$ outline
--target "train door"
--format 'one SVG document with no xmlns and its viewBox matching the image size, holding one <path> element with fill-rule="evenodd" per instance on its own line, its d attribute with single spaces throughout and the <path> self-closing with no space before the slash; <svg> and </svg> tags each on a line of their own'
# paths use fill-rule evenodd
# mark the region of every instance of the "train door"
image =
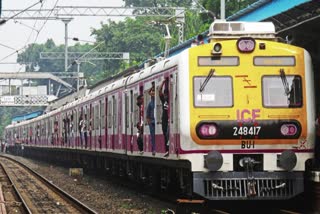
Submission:
<svg viewBox="0 0 320 214">
<path fill-rule="evenodd" d="M 78 109 L 77 107 L 76 123 L 76 146 L 77 148 L 81 148 L 83 144 L 83 137 L 82 135 L 80 122 L 83 117 L 83 114 L 82 109 L 80 106 Z"/>
<path fill-rule="evenodd" d="M 115 95 L 113 96 L 112 97 L 112 119 L 113 117 L 112 122 L 113 120 L 112 127 L 112 137 L 113 135 L 112 142 L 112 147 L 113 151 L 115 149 L 115 145 L 117 140 L 116 137 L 118 124 L 117 123 L 118 114 L 117 107 L 118 109 L 117 104 L 117 100 Z"/>
<path fill-rule="evenodd" d="M 98 119 L 97 121 L 98 111 L 98 101 L 94 101 L 92 108 L 93 115 L 92 118 L 93 118 L 92 121 L 92 147 L 90 147 L 94 150 L 98 149 L 97 148 L 97 142 L 98 132 L 97 127 L 98 129 L 97 125 Z"/>
<path fill-rule="evenodd" d="M 89 110 L 89 115 L 88 128 L 89 136 L 88 134 L 89 140 L 89 144 L 88 148 L 91 150 L 93 146 L 93 136 L 92 138 L 93 130 L 92 132 L 93 128 L 94 121 L 93 110 L 92 103 L 90 103 Z"/>
<path fill-rule="evenodd" d="M 107 100 L 107 147 L 108 149 L 112 149 L 113 139 L 112 134 L 113 136 L 113 128 L 112 130 L 113 124 L 112 126 L 113 120 L 112 112 L 113 106 L 113 96 L 110 96 Z"/>
<path fill-rule="evenodd" d="M 129 129 L 129 121 L 130 123 L 129 114 L 129 110 L 130 108 L 129 103 L 130 93 L 126 92 L 128 91 L 126 89 L 123 94 L 124 98 L 123 115 L 124 113 L 122 128 L 123 126 L 124 135 L 122 149 L 124 150 L 125 154 L 127 154 L 127 150 L 130 149 L 129 142 L 130 144 L 130 141 L 128 135 L 131 132 L 127 129 Z"/>
<path fill-rule="evenodd" d="M 128 118 L 129 118 L 128 125 L 127 125 L 129 136 L 128 140 L 129 144 L 127 148 L 128 151 L 129 149 L 132 154 L 133 150 L 134 136 L 133 130 L 135 126 L 134 127 L 133 118 L 134 107 L 133 109 L 134 103 L 135 98 L 134 100 L 133 90 L 130 90 L 129 105 L 129 110 L 127 119 Z"/>
<path fill-rule="evenodd" d="M 179 110 L 178 93 L 178 75 L 179 74 L 175 73 L 171 75 L 170 74 L 169 88 L 170 92 L 171 92 L 169 97 L 170 101 L 170 114 L 169 118 L 170 124 L 170 141 L 169 139 L 170 145 L 170 150 L 175 152 L 178 156 L 179 148 L 179 127 L 179 113 L 178 108 Z"/>
<path fill-rule="evenodd" d="M 100 131 L 99 129 L 100 135 L 100 150 L 104 149 L 105 147 L 105 114 L 106 112 L 105 110 L 106 106 L 105 108 L 106 101 L 105 103 L 105 98 L 103 97 L 100 101 Z"/>
<path fill-rule="evenodd" d="M 158 130 L 162 130 L 160 132 L 161 134 L 158 141 L 157 141 L 160 147 L 158 147 L 158 151 L 163 152 L 163 153 L 167 151 L 169 142 L 170 130 L 170 114 L 169 116 L 171 102 L 170 98 L 172 91 L 170 87 L 170 78 L 168 74 L 165 74 L 164 76 L 159 83 L 156 99 L 157 101 L 157 107 L 156 114 Z"/>
<path fill-rule="evenodd" d="M 49 117 L 48 120 L 48 146 L 52 146 L 53 144 L 53 122 L 52 117 Z"/>
<path fill-rule="evenodd" d="M 94 146 L 93 144 L 95 150 L 100 150 L 101 148 L 101 100 L 97 100 L 95 103 L 94 108 L 94 120 L 92 125 L 93 125 L 94 132 L 93 133 L 94 137 L 93 135 Z"/>
<path fill-rule="evenodd" d="M 116 95 L 112 95 L 111 99 L 110 103 L 111 102 L 110 114 L 110 122 L 109 120 L 110 126 L 110 147 L 113 151 L 115 149 L 115 145 L 117 138 L 116 140 L 117 126 L 117 100 L 115 96 Z"/>
<path fill-rule="evenodd" d="M 108 101 L 108 97 L 106 96 L 104 100 L 104 134 L 103 138 L 104 140 L 104 144 L 103 144 L 105 149 L 107 150 L 108 146 L 108 110 L 109 106 Z"/>
<path fill-rule="evenodd" d="M 78 125 L 77 120 L 77 110 L 75 109 L 74 108 L 71 112 L 72 116 L 71 114 L 71 121 L 72 125 L 71 132 L 71 147 L 74 148 L 76 147 L 77 130 L 77 123 Z"/>
<path fill-rule="evenodd" d="M 88 132 L 89 128 L 89 122 L 90 114 L 89 116 L 90 112 L 89 113 L 90 109 L 86 106 L 84 106 L 83 109 L 84 115 L 83 120 L 84 122 L 82 124 L 83 142 L 82 140 L 85 149 L 87 149 L 89 145 L 89 136 Z"/>
<path fill-rule="evenodd" d="M 156 121 L 157 123 L 154 112 L 155 114 L 156 109 L 154 108 L 153 116 L 151 115 L 149 116 L 153 117 L 153 121 L 150 121 L 151 125 L 152 124 L 151 128 L 152 132 L 150 132 L 150 125 L 148 125 L 147 117 L 148 111 L 148 105 L 152 102 L 152 98 L 150 94 L 149 93 L 149 92 L 151 88 L 155 88 L 155 83 L 154 81 L 152 82 L 148 82 L 145 84 L 144 93 L 144 106 L 145 110 L 144 115 L 144 122 L 145 120 L 144 127 L 145 125 L 144 132 L 144 136 L 145 138 L 143 142 L 144 142 L 144 151 L 151 152 L 156 152 L 156 147 L 155 138 L 157 130 L 156 129 Z M 155 108 L 156 107 L 157 103 L 156 100 L 154 100 L 154 105 Z M 156 98 L 154 96 L 153 100 L 154 99 Z"/>
<path fill-rule="evenodd" d="M 124 109 L 122 107 L 123 97 L 120 95 L 123 93 L 119 92 L 117 98 L 119 99 L 115 102 L 117 102 L 117 110 L 118 110 L 116 115 L 117 123 L 116 130 L 117 128 L 116 135 L 116 139 L 117 146 L 116 148 L 123 151 L 124 149 L 124 141 L 122 135 L 123 131 L 123 124 L 122 120 L 123 114 L 122 116 Z"/>
<path fill-rule="evenodd" d="M 61 122 L 62 122 L 61 125 L 61 143 L 62 147 L 65 147 L 67 144 L 67 123 L 66 119 L 67 119 L 66 113 L 62 113 Z"/>
<path fill-rule="evenodd" d="M 104 120 L 104 115 L 102 114 L 103 104 L 102 106 L 103 100 L 104 99 L 100 99 L 98 105 L 98 112 L 96 120 L 97 124 L 97 141 L 98 145 L 97 146 L 100 151 L 102 148 L 102 123 Z"/>
<path fill-rule="evenodd" d="M 100 149 L 100 144 L 99 140 L 100 132 L 100 118 L 98 117 L 102 116 L 100 114 L 100 107 L 101 103 L 100 100 L 96 100 L 95 103 L 93 111 L 93 116 L 94 114 L 93 120 L 93 124 L 92 124 L 94 132 L 93 130 L 93 149 L 96 150 Z"/>
</svg>

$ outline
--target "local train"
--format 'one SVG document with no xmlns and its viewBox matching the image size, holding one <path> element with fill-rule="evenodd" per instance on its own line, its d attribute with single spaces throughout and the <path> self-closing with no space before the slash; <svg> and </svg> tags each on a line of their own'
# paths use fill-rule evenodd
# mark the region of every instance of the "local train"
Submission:
<svg viewBox="0 0 320 214">
<path fill-rule="evenodd" d="M 315 107 L 314 82 L 311 58 L 308 52 L 302 48 L 278 41 L 273 23 L 264 22 L 234 22 L 216 21 L 211 24 L 207 41 L 197 45 L 193 45 L 170 57 L 156 59 L 135 72 L 111 81 L 104 87 L 34 119 L 7 126 L 5 130 L 5 137 L 11 149 L 23 146 L 23 154 L 40 158 L 60 160 L 129 178 L 159 191 L 173 190 L 187 196 L 195 195 L 208 200 L 248 200 L 289 199 L 304 191 L 305 172 L 314 155 L 315 129 Z M 167 92 L 166 110 L 159 95 Z M 138 106 L 136 101 L 143 97 L 143 105 Z M 163 130 L 164 123 L 166 127 L 167 138 Z M 150 89 L 154 89 L 154 95 L 150 94 Z M 137 141 L 141 142 L 141 148 L 138 147 Z M 167 113 L 164 120 L 163 111 Z"/>
</svg>

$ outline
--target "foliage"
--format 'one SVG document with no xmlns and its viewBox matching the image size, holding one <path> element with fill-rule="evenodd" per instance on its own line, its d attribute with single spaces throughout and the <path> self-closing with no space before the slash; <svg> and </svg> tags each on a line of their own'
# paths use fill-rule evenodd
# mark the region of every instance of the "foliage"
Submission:
<svg viewBox="0 0 320 214">
<path fill-rule="evenodd" d="M 124 0 L 125 4 L 125 6 L 130 7 L 187 7 L 191 5 L 192 1 L 192 0 L 153 0 Z"/>
<path fill-rule="evenodd" d="M 135 19 L 128 18 L 123 22 L 118 23 L 111 21 L 107 25 L 102 25 L 100 29 L 95 29 L 92 34 L 95 35 L 98 41 L 105 41 L 104 47 L 103 45 L 100 50 L 107 52 L 130 52 L 130 65 L 135 65 L 142 62 L 142 61 L 152 57 L 161 51 L 161 44 L 158 42 L 161 40 L 162 36 L 159 29 L 161 27 L 152 25 L 150 18 L 144 17 L 139 17 Z M 106 73 L 112 75 L 118 73 L 125 62 L 118 60 L 110 60 L 107 64 Z"/>
<path fill-rule="evenodd" d="M 226 18 L 232 15 L 238 11 L 257 1 L 258 0 L 227 0 L 225 4 L 226 8 L 225 12 Z M 216 18 L 220 18 L 220 1 L 222 0 L 202 0 L 201 3 L 206 9 L 214 13 L 216 17 Z"/>
<path fill-rule="evenodd" d="M 1 107 L 0 110 L 0 121 L 1 119 L 0 128 L 0 138 L 4 137 L 3 136 L 4 127 L 5 127 L 10 124 L 13 117 L 40 110 L 43 110 L 43 108 L 35 107 L 23 107 L 25 108 L 17 107 Z"/>
</svg>

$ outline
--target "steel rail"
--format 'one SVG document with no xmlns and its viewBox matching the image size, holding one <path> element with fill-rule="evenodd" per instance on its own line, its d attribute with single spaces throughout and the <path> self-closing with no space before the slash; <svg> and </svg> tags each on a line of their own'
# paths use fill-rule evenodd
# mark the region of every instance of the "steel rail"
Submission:
<svg viewBox="0 0 320 214">
<path fill-rule="evenodd" d="M 89 214 L 98 214 L 97 212 L 86 205 L 63 190 L 41 175 L 22 163 L 18 161 L 6 156 L 0 155 L 1 158 L 4 158 L 17 164 L 22 167 L 28 171 L 44 183 L 49 188 L 56 193 L 70 202 L 74 205 L 75 205 L 78 210 L 79 208 L 79 210 Z"/>
</svg>

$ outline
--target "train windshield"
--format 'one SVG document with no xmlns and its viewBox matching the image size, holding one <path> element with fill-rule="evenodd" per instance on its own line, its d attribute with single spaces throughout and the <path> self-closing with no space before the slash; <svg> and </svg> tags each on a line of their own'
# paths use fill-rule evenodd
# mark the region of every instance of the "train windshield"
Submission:
<svg viewBox="0 0 320 214">
<path fill-rule="evenodd" d="M 287 75 L 286 79 L 289 89 L 286 93 L 286 87 L 284 87 L 283 82 L 280 76 L 264 76 L 262 80 L 263 88 L 263 105 L 266 107 L 274 107 L 293 108 L 297 108 L 302 106 L 302 88 L 301 77 L 299 76 Z"/>
<path fill-rule="evenodd" d="M 194 99 L 194 103 L 195 107 L 232 107 L 233 105 L 232 81 L 232 78 L 230 77 L 213 76 L 209 79 L 208 80 L 206 76 L 202 77 L 194 77 L 193 83 L 194 85 L 193 89 Z M 205 86 L 206 87 L 201 88 L 201 87 L 206 80 L 207 82 Z"/>
</svg>

